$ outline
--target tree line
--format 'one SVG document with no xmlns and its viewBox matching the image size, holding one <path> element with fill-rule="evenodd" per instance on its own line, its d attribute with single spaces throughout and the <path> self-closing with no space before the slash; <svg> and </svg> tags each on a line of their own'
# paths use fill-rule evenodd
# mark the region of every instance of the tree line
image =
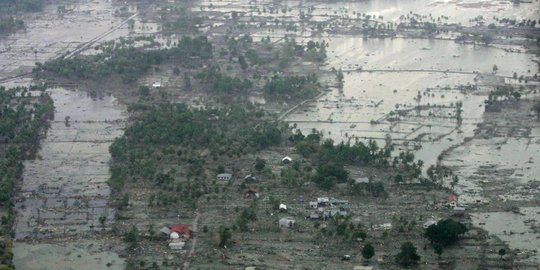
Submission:
<svg viewBox="0 0 540 270">
<path fill-rule="evenodd" d="M 113 46 L 101 47 L 102 52 L 96 55 L 80 56 L 72 58 L 61 58 L 42 63 L 37 63 L 33 71 L 34 76 L 39 77 L 43 77 L 48 74 L 52 74 L 69 79 L 84 80 L 99 80 L 115 76 L 119 76 L 124 83 L 135 83 L 139 77 L 147 72 L 153 67 L 166 61 L 177 60 L 182 60 L 181 63 L 188 64 L 192 58 L 203 59 L 208 59 L 212 57 L 212 44 L 203 36 L 193 38 L 189 37 L 183 37 L 176 46 L 165 49 L 149 50 L 134 47 L 128 43 L 118 43 Z"/>
</svg>

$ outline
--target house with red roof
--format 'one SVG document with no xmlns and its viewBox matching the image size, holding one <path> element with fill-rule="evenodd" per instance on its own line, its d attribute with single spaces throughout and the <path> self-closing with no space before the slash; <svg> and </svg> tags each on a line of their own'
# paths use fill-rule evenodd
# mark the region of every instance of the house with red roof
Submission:
<svg viewBox="0 0 540 270">
<path fill-rule="evenodd" d="M 179 236 L 183 238 L 188 239 L 190 238 L 191 232 L 189 228 L 189 225 L 185 224 L 175 224 L 171 225 L 170 233 L 177 233 Z"/>
<path fill-rule="evenodd" d="M 256 199 L 254 198 L 259 198 L 260 194 L 259 190 L 252 188 L 248 188 L 243 191 L 245 197 L 247 198 L 251 198 Z"/>
<path fill-rule="evenodd" d="M 457 196 L 452 194 L 448 196 L 448 202 L 449 206 L 453 208 L 457 206 L 458 200 Z"/>
</svg>

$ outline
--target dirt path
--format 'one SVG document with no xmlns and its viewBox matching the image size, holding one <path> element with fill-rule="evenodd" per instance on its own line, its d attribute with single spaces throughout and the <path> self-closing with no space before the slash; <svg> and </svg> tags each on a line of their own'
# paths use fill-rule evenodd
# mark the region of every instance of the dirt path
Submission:
<svg viewBox="0 0 540 270">
<path fill-rule="evenodd" d="M 183 269 L 185 270 L 189 269 L 190 261 L 191 258 L 195 250 L 195 249 L 197 242 L 197 237 L 194 237 L 192 242 L 191 247 L 185 262 L 183 266 Z M 198 221 L 200 217 L 200 215 L 199 206 L 196 211 L 196 214 L 192 224 L 192 230 L 196 232 L 197 231 Z"/>
</svg>

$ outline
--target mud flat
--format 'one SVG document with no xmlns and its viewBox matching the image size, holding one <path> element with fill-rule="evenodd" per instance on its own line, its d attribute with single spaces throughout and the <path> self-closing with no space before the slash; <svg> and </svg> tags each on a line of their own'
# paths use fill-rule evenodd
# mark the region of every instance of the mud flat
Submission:
<svg viewBox="0 0 540 270">
<path fill-rule="evenodd" d="M 14 261 L 17 269 L 30 269 L 37 270 L 60 269 L 77 269 L 82 270 L 105 269 L 119 270 L 124 269 L 124 260 L 118 257 L 116 253 L 109 251 L 103 251 L 101 247 L 105 244 L 97 241 L 78 241 L 73 243 L 53 244 L 35 244 L 17 243 L 13 249 L 15 254 Z"/>
<path fill-rule="evenodd" d="M 483 228 L 491 234 L 495 235 L 516 251 L 517 257 L 525 261 L 538 263 L 540 260 L 540 239 L 538 233 L 538 221 L 540 217 L 540 207 L 524 207 L 519 209 L 521 213 L 501 212 L 475 213 L 471 215 L 472 219 L 474 225 Z"/>
<path fill-rule="evenodd" d="M 40 254 L 46 262 L 56 263 L 56 267 L 62 268 L 69 259 L 73 247 L 65 243 L 59 245 L 37 244 L 60 238 L 65 239 L 79 238 L 75 241 L 66 241 L 78 247 L 88 245 L 86 238 L 90 234 L 109 231 L 115 217 L 115 209 L 109 205 L 110 189 L 106 182 L 110 176 L 108 164 L 110 158 L 108 148 L 113 139 L 121 134 L 125 116 L 124 111 L 118 107 L 114 98 L 110 96 L 92 100 L 86 93 L 67 91 L 63 89 L 54 89 L 50 91 L 55 103 L 55 118 L 38 154 L 38 159 L 25 162 L 20 198 L 16 204 L 17 218 L 15 229 L 15 265 L 20 269 L 26 269 L 25 251 Z M 65 258 L 57 260 L 49 257 L 57 254 L 49 252 L 52 248 L 60 254 L 65 254 Z M 90 252 L 90 256 L 104 256 L 93 252 L 96 248 L 86 250 L 79 247 L 78 252 Z M 102 259 L 103 264 L 112 263 L 109 259 Z M 21 243 L 31 239 L 31 244 Z"/>
<path fill-rule="evenodd" d="M 63 14 L 57 13 L 58 5 L 47 5 L 42 12 L 30 15 L 25 19 L 26 30 L 0 38 L 0 79 L 30 72 L 36 62 L 43 62 L 66 53 L 112 29 L 116 25 L 122 20 L 113 16 L 113 8 L 110 2 L 97 0 L 99 1 L 82 1 L 76 4 L 66 5 L 67 12 Z M 126 26 L 100 38 L 100 40 L 110 40 L 129 34 Z"/>
</svg>

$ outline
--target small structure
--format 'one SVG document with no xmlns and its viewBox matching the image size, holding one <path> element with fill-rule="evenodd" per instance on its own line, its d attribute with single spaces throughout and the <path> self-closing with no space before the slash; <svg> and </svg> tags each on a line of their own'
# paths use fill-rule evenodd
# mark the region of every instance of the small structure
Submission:
<svg viewBox="0 0 540 270">
<path fill-rule="evenodd" d="M 176 232 L 172 232 L 170 235 L 170 239 L 173 240 L 179 239 L 180 237 L 180 235 Z"/>
<path fill-rule="evenodd" d="M 457 207 L 457 206 L 453 208 L 453 214 L 457 216 L 461 216 L 465 214 L 466 210 L 466 208 L 462 207 Z"/>
<path fill-rule="evenodd" d="M 152 87 L 155 88 L 161 88 L 161 82 L 153 82 Z"/>
<path fill-rule="evenodd" d="M 311 213 L 307 218 L 307 219 L 314 220 L 319 220 L 321 218 L 319 214 L 315 212 Z"/>
<path fill-rule="evenodd" d="M 354 266 L 353 270 L 373 270 L 373 266 Z"/>
<path fill-rule="evenodd" d="M 435 220 L 431 219 L 429 220 L 428 220 L 423 224 L 423 228 L 426 229 L 433 225 L 435 225 L 438 223 Z"/>
<path fill-rule="evenodd" d="M 329 201 L 330 204 L 337 207 L 345 209 L 350 209 L 351 207 L 350 202 L 346 200 L 342 200 L 333 198 L 330 198 Z"/>
<path fill-rule="evenodd" d="M 448 196 L 448 202 L 449 206 L 453 208 L 457 206 L 458 200 L 457 196 L 452 194 Z"/>
<path fill-rule="evenodd" d="M 259 198 L 260 196 L 260 194 L 258 190 L 253 188 L 248 188 L 243 191 L 245 197 L 248 198 Z"/>
<path fill-rule="evenodd" d="M 294 219 L 291 217 L 284 217 L 279 220 L 279 227 L 282 227 L 289 228 L 293 227 L 296 223 L 295 219 Z"/>
<path fill-rule="evenodd" d="M 170 228 L 169 228 L 165 226 L 166 227 L 164 227 L 159 230 L 160 234 L 161 234 L 165 236 L 170 236 L 171 233 Z"/>
<path fill-rule="evenodd" d="M 314 208 L 314 209 L 318 208 L 318 203 L 316 202 L 309 202 L 309 208 Z"/>
<path fill-rule="evenodd" d="M 179 237 L 181 237 L 185 239 L 189 239 L 191 234 L 191 232 L 189 228 L 189 225 L 185 224 L 173 224 L 171 227 L 171 238 L 173 234 L 173 233 L 177 233 Z"/>
<path fill-rule="evenodd" d="M 317 202 L 319 206 L 324 206 L 329 204 L 329 198 L 327 197 L 319 197 L 318 199 L 317 197 Z"/>
<path fill-rule="evenodd" d="M 292 163 L 293 159 L 288 156 L 287 156 L 283 158 L 282 161 L 283 164 L 287 164 Z"/>
<path fill-rule="evenodd" d="M 232 179 L 232 174 L 228 173 L 220 173 L 222 174 L 218 174 L 216 178 L 218 179 L 216 180 L 224 181 L 228 181 Z"/>
<path fill-rule="evenodd" d="M 283 212 L 287 211 L 287 206 L 284 204 L 280 204 L 279 206 L 279 210 Z"/>
<path fill-rule="evenodd" d="M 186 243 L 182 241 L 175 241 L 170 243 L 168 244 L 170 245 L 168 245 L 171 250 L 182 250 L 185 246 Z"/>
<path fill-rule="evenodd" d="M 355 179 L 355 184 L 369 183 L 369 178 L 367 177 L 362 177 Z"/>
<path fill-rule="evenodd" d="M 258 181 L 257 177 L 256 177 L 251 174 L 247 174 L 249 175 L 245 176 L 243 180 L 246 182 L 254 182 Z"/>
</svg>

